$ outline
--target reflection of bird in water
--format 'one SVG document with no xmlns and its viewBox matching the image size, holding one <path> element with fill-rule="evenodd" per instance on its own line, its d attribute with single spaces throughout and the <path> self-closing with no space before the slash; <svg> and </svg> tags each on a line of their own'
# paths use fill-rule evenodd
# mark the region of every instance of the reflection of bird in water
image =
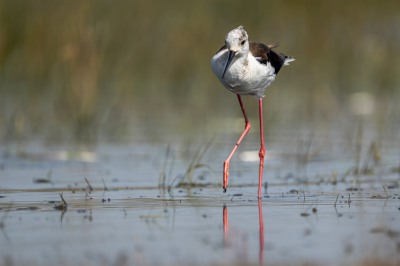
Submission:
<svg viewBox="0 0 400 266">
<path fill-rule="evenodd" d="M 238 261 L 248 261 L 248 232 L 239 232 L 234 230 L 230 232 L 229 229 L 228 210 L 225 204 L 223 207 L 223 220 L 224 242 L 224 248 L 226 259 L 227 260 L 235 259 L 233 260 Z"/>
<path fill-rule="evenodd" d="M 233 150 L 224 164 L 224 172 L 223 187 L 225 193 L 228 183 L 229 167 L 229 163 L 235 151 L 245 135 L 250 131 L 250 125 L 241 100 L 241 95 L 251 95 L 259 99 L 260 130 L 261 140 L 261 148 L 259 153 L 260 161 L 259 186 L 259 192 L 258 197 L 261 198 L 261 188 L 263 167 L 265 150 L 263 136 L 262 107 L 262 98 L 267 87 L 269 87 L 274 80 L 281 67 L 294 60 L 293 58 L 275 52 L 272 48 L 279 46 L 279 43 L 267 46 L 261 43 L 249 42 L 247 33 L 241 25 L 228 33 L 225 37 L 225 44 L 214 56 L 211 62 L 212 70 L 224 86 L 229 90 L 237 94 L 241 106 L 245 121 L 245 130 L 239 139 Z"/>
<path fill-rule="evenodd" d="M 262 207 L 261 200 L 258 201 L 259 213 L 259 239 L 260 243 L 259 256 L 259 260 L 261 266 L 263 263 L 263 259 L 264 239 L 263 224 Z M 230 240 L 229 226 L 228 215 L 228 210 L 225 204 L 223 207 L 223 220 L 224 240 L 224 245 L 226 250 L 230 246 L 231 242 L 238 242 Z M 245 251 L 244 257 L 247 258 L 247 245 L 244 246 L 246 247 L 238 250 Z"/>
<path fill-rule="evenodd" d="M 258 203 L 259 209 L 259 221 L 260 227 L 259 231 L 260 249 L 259 260 L 261 266 L 263 263 L 263 259 L 264 241 L 263 223 L 262 208 L 261 200 L 260 199 Z"/>
<path fill-rule="evenodd" d="M 223 207 L 223 223 L 224 235 L 224 239 L 226 245 L 228 241 L 229 225 L 228 216 L 228 212 L 225 204 Z"/>
</svg>

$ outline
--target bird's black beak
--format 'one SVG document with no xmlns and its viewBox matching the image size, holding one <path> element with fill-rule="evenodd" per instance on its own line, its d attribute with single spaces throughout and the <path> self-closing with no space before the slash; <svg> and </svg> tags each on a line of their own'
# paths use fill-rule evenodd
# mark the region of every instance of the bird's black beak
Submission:
<svg viewBox="0 0 400 266">
<path fill-rule="evenodd" d="M 227 60 L 225 65 L 224 70 L 222 77 L 222 79 L 223 79 L 226 72 L 231 62 L 235 55 L 235 52 L 233 51 L 229 51 L 228 59 Z"/>
</svg>

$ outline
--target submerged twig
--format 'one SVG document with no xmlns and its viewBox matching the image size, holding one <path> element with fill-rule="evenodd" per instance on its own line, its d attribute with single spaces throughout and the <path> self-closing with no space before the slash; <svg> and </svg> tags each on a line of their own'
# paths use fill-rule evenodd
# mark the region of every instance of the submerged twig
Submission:
<svg viewBox="0 0 400 266">
<path fill-rule="evenodd" d="M 60 193 L 59 194 L 62 200 L 62 203 L 58 205 L 56 205 L 55 204 L 54 209 L 63 211 L 64 213 L 67 210 L 68 206 L 67 202 L 64 200 L 63 195 L 64 194 Z M 62 214 L 61 218 L 63 216 Z M 62 218 L 61 219 L 62 221 Z"/>
<path fill-rule="evenodd" d="M 63 202 L 63 203 L 64 206 L 68 206 L 67 202 L 64 200 L 63 195 L 64 194 L 60 193 L 59 194 Z"/>
<path fill-rule="evenodd" d="M 93 189 L 86 177 L 85 176 L 85 181 L 86 181 L 91 192 L 92 190 L 93 192 Z"/>
<path fill-rule="evenodd" d="M 338 194 L 334 205 L 336 208 L 337 201 L 340 194 L 339 192 Z"/>
</svg>

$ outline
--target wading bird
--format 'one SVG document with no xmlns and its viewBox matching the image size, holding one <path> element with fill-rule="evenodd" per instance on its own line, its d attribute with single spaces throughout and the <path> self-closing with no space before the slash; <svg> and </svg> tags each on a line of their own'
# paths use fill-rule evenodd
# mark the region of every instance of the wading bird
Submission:
<svg viewBox="0 0 400 266">
<path fill-rule="evenodd" d="M 223 176 L 223 189 L 225 194 L 228 183 L 229 169 L 229 163 L 238 146 L 251 127 L 243 106 L 241 95 L 251 95 L 259 99 L 260 132 L 261 144 L 261 148 L 259 154 L 260 159 L 259 176 L 259 185 L 258 198 L 261 198 L 261 191 L 263 167 L 265 152 L 263 134 L 262 105 L 262 98 L 267 87 L 271 85 L 282 66 L 286 65 L 295 59 L 276 52 L 271 49 L 279 46 L 280 42 L 267 46 L 261 43 L 249 42 L 247 33 L 241 25 L 228 33 L 225 37 L 225 44 L 213 57 L 211 63 L 212 71 L 229 91 L 236 93 L 245 119 L 245 130 L 239 139 L 228 158 L 224 163 Z"/>
</svg>

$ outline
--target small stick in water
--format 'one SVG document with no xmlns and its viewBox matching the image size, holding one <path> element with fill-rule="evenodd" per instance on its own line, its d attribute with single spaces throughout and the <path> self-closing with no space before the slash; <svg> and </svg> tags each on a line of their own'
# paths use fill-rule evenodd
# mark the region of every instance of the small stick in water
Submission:
<svg viewBox="0 0 400 266">
<path fill-rule="evenodd" d="M 85 181 L 86 181 L 91 192 L 92 190 L 93 192 L 93 189 L 86 177 L 85 176 Z"/>
<path fill-rule="evenodd" d="M 338 198 L 340 194 L 340 192 L 337 196 L 334 206 L 336 207 L 336 205 Z"/>
<path fill-rule="evenodd" d="M 64 201 L 63 195 L 64 194 L 60 193 L 59 194 L 63 202 L 64 207 L 65 206 L 69 206 L 68 205 L 65 200 Z"/>
</svg>

